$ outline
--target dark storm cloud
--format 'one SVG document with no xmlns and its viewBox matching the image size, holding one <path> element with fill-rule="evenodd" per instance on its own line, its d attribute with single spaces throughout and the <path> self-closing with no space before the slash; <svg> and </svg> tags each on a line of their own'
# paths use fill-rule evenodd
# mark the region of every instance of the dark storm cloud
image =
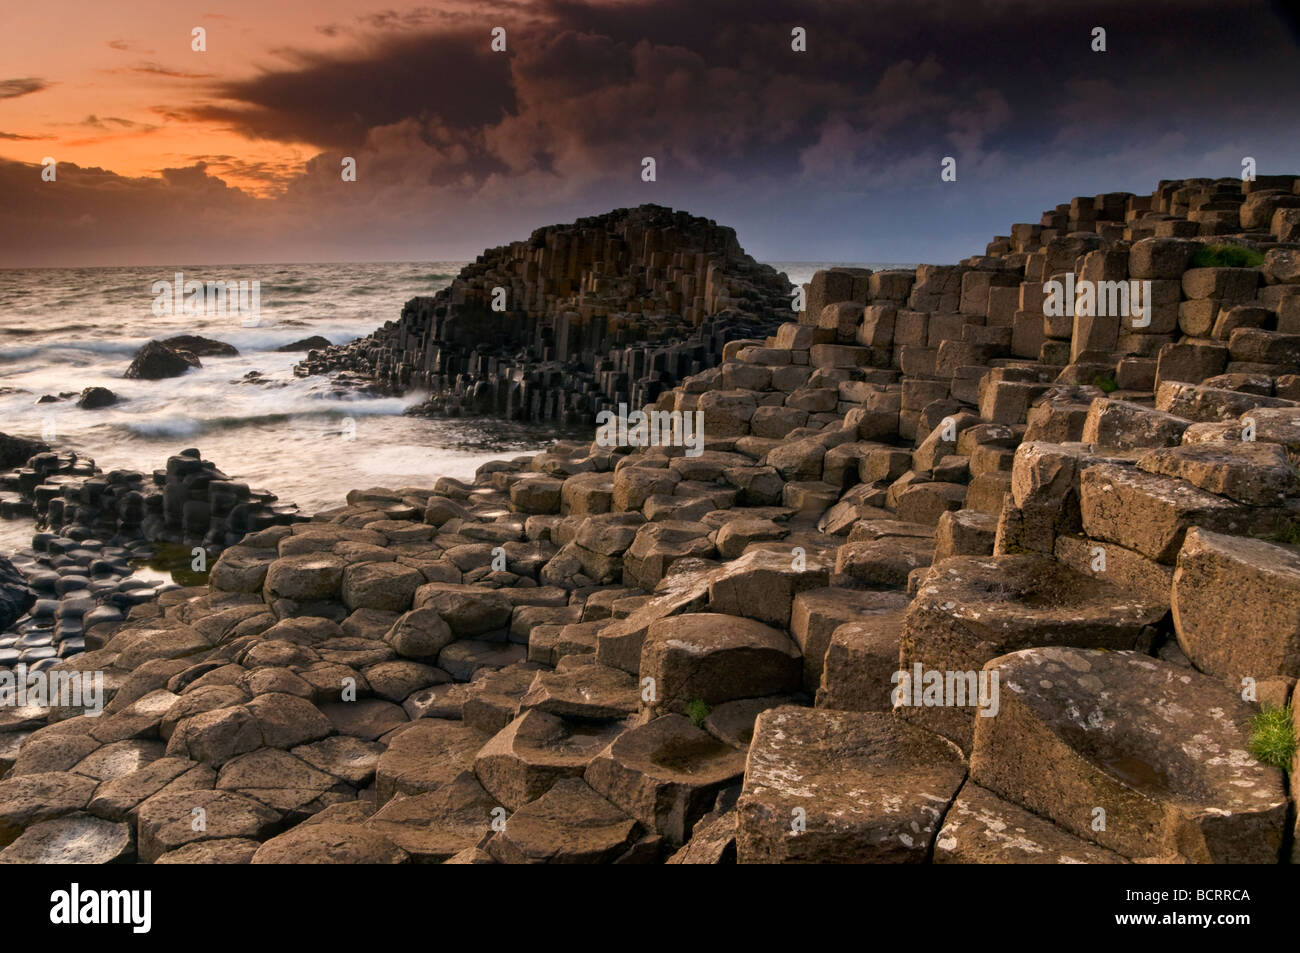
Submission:
<svg viewBox="0 0 1300 953">
<path fill-rule="evenodd" d="M 309 142 L 324 147 L 353 148 L 363 141 L 368 130 L 409 119 L 433 120 L 452 128 L 472 129 L 496 122 L 516 108 L 507 57 L 490 52 L 485 32 L 475 31 L 386 38 L 362 54 L 346 58 L 297 53 L 297 68 L 271 71 L 249 80 L 225 84 L 215 91 L 220 98 L 236 102 L 234 107 L 215 105 L 191 110 L 192 118 L 220 120 L 252 137 Z"/>
<path fill-rule="evenodd" d="M 980 251 L 991 236 L 1070 197 L 1114 190 L 1149 191 L 1160 177 L 1239 175 L 1243 156 L 1257 157 L 1261 173 L 1300 170 L 1300 53 L 1282 5 L 1234 0 L 932 0 L 802 0 L 622 0 L 610 3 L 500 1 L 484 7 L 373 13 L 319 27 L 346 47 L 330 55 L 278 49 L 279 66 L 238 81 L 207 86 L 204 106 L 172 99 L 155 110 L 167 121 L 215 120 L 249 138 L 311 144 L 318 151 L 302 167 L 281 169 L 223 154 L 143 180 L 73 166 L 45 195 L 35 166 L 0 165 L 0 185 L 23 192 L 14 212 L 0 211 L 0 242 L 0 258 L 34 259 L 33 233 L 53 249 L 100 249 L 91 239 L 116 243 L 122 258 L 228 260 L 233 247 L 248 260 L 472 257 L 481 247 L 524 236 L 539 225 L 646 201 L 672 205 L 734 225 L 748 251 L 769 259 L 952 261 Z M 222 175 L 244 175 L 281 191 L 256 200 L 221 183 Z M 941 184 L 938 165 L 944 155 L 958 158 L 958 181 Z M 356 157 L 359 180 L 343 185 L 338 172 L 342 155 Z M 491 52 L 489 30 L 506 27 L 509 53 Z M 658 182 L 640 181 L 641 157 L 658 158 Z M 807 53 L 791 51 L 791 29 L 807 29 Z M 1093 28 L 1105 28 L 1107 52 L 1091 50 Z"/>
<path fill-rule="evenodd" d="M 1094 147 L 1127 122 L 1154 129 L 1219 113 L 1215 123 L 1259 120 L 1283 97 L 1300 95 L 1294 43 L 1267 5 L 1217 0 L 1064 2 L 875 0 L 869 5 L 834 2 L 789 3 L 769 0 L 636 0 L 611 4 L 542 0 L 538 4 L 483 13 L 481 27 L 466 28 L 463 15 L 428 9 L 367 15 L 367 26 L 425 30 L 386 36 L 345 57 L 292 54 L 296 65 L 215 89 L 223 103 L 192 111 L 197 117 L 221 120 L 249 136 L 312 143 L 322 148 L 354 149 L 370 130 L 407 120 L 436 124 L 455 147 L 469 149 L 479 179 L 532 155 L 537 168 L 548 168 L 558 151 L 582 152 L 593 166 L 606 160 L 612 147 L 658 146 L 690 166 L 737 159 L 752 169 L 787 175 L 801 166 L 803 150 L 829 134 L 858 153 L 906 155 L 928 146 L 945 152 L 1048 145 L 1062 137 L 1084 143 L 1077 125 L 1087 124 Z M 526 130 L 528 146 L 492 154 L 472 135 L 516 115 L 546 124 L 546 131 Z M 499 20 L 509 29 L 510 54 L 489 52 L 487 30 Z M 799 25 L 808 31 L 808 53 L 790 52 L 790 30 Z M 1107 53 L 1091 50 L 1092 29 L 1106 29 Z"/>
</svg>

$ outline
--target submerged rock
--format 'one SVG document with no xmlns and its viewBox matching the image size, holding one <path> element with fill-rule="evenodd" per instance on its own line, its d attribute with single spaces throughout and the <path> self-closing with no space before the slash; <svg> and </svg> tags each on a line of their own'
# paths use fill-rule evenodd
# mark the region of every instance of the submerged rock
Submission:
<svg viewBox="0 0 1300 953">
<path fill-rule="evenodd" d="M 154 380 L 176 377 L 190 369 L 202 366 L 197 356 L 187 351 L 174 349 L 157 341 L 150 341 L 137 352 L 124 375 L 126 378 Z"/>
</svg>

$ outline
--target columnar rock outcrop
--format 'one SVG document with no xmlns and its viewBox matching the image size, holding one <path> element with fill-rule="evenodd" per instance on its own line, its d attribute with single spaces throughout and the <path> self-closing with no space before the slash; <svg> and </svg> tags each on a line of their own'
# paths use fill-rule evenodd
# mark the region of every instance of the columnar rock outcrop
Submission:
<svg viewBox="0 0 1300 953">
<path fill-rule="evenodd" d="M 1296 621 L 1300 586 L 1300 366 L 1295 221 L 1300 179 L 1163 182 L 1154 195 L 1079 197 L 961 265 L 879 273 L 844 268 L 818 273 L 806 291 L 807 311 L 763 337 L 728 341 L 721 361 L 654 399 L 652 410 L 704 412 L 704 452 L 559 440 L 543 453 L 484 465 L 472 481 L 358 490 L 309 522 L 255 531 L 221 555 L 208 586 L 176 590 L 134 609 L 101 648 L 55 668 L 104 672 L 114 696 L 100 720 L 64 708 L 0 713 L 0 858 L 42 861 L 61 830 L 76 828 L 79 859 L 161 862 L 785 862 L 978 863 L 1281 862 L 1293 845 L 1297 768 L 1256 760 L 1251 723 L 1263 708 L 1288 704 L 1300 671 Z M 1047 280 L 1059 275 L 1158 282 L 1150 327 L 1078 313 L 1065 323 L 1037 309 Z M 1212 265 L 1222 244 L 1255 253 L 1253 265 Z M 205 832 L 187 823 L 195 806 L 208 809 Z"/>
<path fill-rule="evenodd" d="M 310 353 L 295 370 L 300 376 L 338 369 L 365 375 L 396 391 L 427 389 L 433 396 L 414 413 L 502 415 L 512 419 L 591 423 L 600 410 L 623 403 L 635 409 L 650 402 L 682 378 L 716 364 L 725 341 L 732 337 L 770 333 L 790 311 L 793 288 L 786 278 L 742 252 L 733 229 L 660 206 L 646 205 L 536 230 L 529 239 L 486 251 L 436 296 L 414 298 L 404 306 L 401 317 L 359 341 Z"/>
</svg>

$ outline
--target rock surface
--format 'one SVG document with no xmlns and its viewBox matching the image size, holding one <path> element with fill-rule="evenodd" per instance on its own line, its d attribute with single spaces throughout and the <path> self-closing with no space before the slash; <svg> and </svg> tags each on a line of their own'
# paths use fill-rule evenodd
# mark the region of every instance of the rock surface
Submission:
<svg viewBox="0 0 1300 953">
<path fill-rule="evenodd" d="M 45 531 L 13 561 L 38 599 L 20 593 L 0 646 L 0 669 L 103 676 L 104 714 L 86 719 L 77 700 L 0 707 L 0 859 L 232 863 L 1279 862 L 1294 839 L 1294 787 L 1252 734 L 1263 708 L 1291 704 L 1299 668 L 1300 274 L 1258 195 L 1295 192 L 1293 177 L 1163 181 L 1151 195 L 1079 196 L 956 265 L 817 271 L 792 313 L 784 280 L 743 256 L 730 230 L 661 209 L 622 210 L 489 251 L 441 296 L 409 302 L 400 319 L 350 346 L 311 348 L 298 372 L 333 373 L 381 391 L 431 390 L 424 413 L 476 413 L 582 424 L 620 404 L 662 414 L 705 415 L 700 443 L 557 439 L 538 453 L 484 463 L 471 479 L 357 489 L 309 520 L 265 499 L 185 450 L 157 474 L 104 474 L 74 454 L 33 447 L 0 476 L 0 515 L 37 515 Z M 108 533 L 209 542 L 222 550 L 206 581 L 132 596 L 111 571 L 138 551 L 113 545 Z M 1049 313 L 1045 284 L 1070 273 L 1079 281 L 1152 281 L 1151 325 Z M 1259 269 L 1191 267 L 1200 245 L 1228 243 L 1261 251 Z M 506 312 L 490 310 L 496 288 L 507 290 Z"/>
</svg>

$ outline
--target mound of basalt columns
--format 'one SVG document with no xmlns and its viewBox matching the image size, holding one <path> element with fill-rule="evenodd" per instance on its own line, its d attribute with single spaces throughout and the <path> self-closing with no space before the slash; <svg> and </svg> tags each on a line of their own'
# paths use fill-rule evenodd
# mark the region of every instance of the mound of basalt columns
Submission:
<svg viewBox="0 0 1300 953">
<path fill-rule="evenodd" d="M 378 382 L 391 391 L 428 390 L 432 397 L 411 413 L 435 415 L 490 415 L 522 420 L 590 424 L 600 411 L 624 405 L 634 409 L 648 404 L 685 377 L 717 364 L 727 340 L 768 335 L 791 310 L 793 288 L 785 277 L 743 253 L 733 229 L 660 206 L 646 205 L 536 230 L 529 239 L 486 251 L 436 296 L 415 298 L 405 304 L 400 318 L 357 342 L 312 350 L 294 371 L 301 376 L 341 370 Z"/>
</svg>

